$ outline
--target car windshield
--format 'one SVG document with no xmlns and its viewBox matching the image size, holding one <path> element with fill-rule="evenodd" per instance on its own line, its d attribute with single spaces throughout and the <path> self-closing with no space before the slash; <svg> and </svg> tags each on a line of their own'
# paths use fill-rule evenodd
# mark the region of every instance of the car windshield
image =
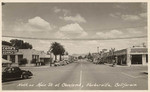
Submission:
<svg viewBox="0 0 150 92">
<path fill-rule="evenodd" d="M 7 68 L 9 67 L 6 68 L 2 71 L 5 72 L 11 70 L 11 68 Z"/>
</svg>

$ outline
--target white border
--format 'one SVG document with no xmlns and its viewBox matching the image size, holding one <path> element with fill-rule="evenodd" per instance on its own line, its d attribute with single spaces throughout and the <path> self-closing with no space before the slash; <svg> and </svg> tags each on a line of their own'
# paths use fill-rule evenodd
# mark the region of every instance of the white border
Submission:
<svg viewBox="0 0 150 92">
<path fill-rule="evenodd" d="M 5 3 L 7 2 L 14 3 L 12 2 L 17 3 L 17 2 L 24 3 L 29 3 L 27 2 L 31 3 L 29 2 L 33 3 L 31 2 L 36 3 L 58 3 L 56 2 L 60 3 L 63 2 L 68 3 L 66 2 L 78 3 L 76 2 L 81 3 L 87 2 L 92 3 L 100 3 L 104 2 L 108 3 L 106 2 L 111 3 L 119 3 L 132 2 L 130 3 L 135 2 L 147 2 L 148 4 L 148 9 L 147 7 L 148 11 L 147 10 L 148 18 L 148 47 L 150 47 L 150 40 L 149 42 L 150 36 L 149 38 L 150 32 L 149 33 L 150 25 L 149 23 L 150 19 L 149 20 L 150 13 L 150 0 L 131 0 L 133 1 L 129 0 L 104 0 L 106 1 L 102 0 L 1 0 L 0 2 L 5 2 Z M 58 89 L 57 92 L 58 92 L 65 91 L 63 92 L 67 91 L 69 92 L 74 91 L 78 91 L 83 92 L 85 91 L 90 92 L 88 91 L 92 92 L 91 91 L 95 92 L 99 91 L 100 92 L 107 92 L 112 91 L 117 92 L 115 91 L 121 92 L 119 91 L 123 92 L 127 92 L 125 91 L 131 92 L 135 91 L 142 92 L 148 92 L 150 91 L 150 79 L 148 75 L 148 88 L 149 90 L 68 90 L 70 91 L 66 90 L 60 90 L 58 91 Z M 34 92 L 41 91 L 41 92 L 50 91 L 52 92 L 55 91 L 57 90 L 42 90 L 43 91 L 39 90 L 18 90 L 20 91 L 16 90 L 11 90 L 11 92 L 15 92 L 16 91 L 20 92 L 25 91 L 30 91 Z M 2 12 L 2 7 L 0 3 L 1 8 L 0 6 L 0 10 L 1 12 L 0 15 L 1 15 L 0 20 L 0 26 L 1 30 L 0 33 L 1 37 L 0 38 L 2 42 L 2 14 L 1 16 Z M 150 57 L 150 48 L 148 48 L 148 57 Z M 148 73 L 150 72 L 150 68 L 148 67 L 148 72 Z M 0 55 L 2 55 L 2 54 L 1 51 L 2 53 L 1 49 L 0 50 Z M 148 62 L 148 65 L 149 66 L 150 66 L 150 62 Z M 0 43 L 0 48 L 3 48 L 1 46 L 1 45 Z M 150 61 L 150 58 L 148 58 L 148 61 Z M 0 71 L 0 75 L 2 71 L 1 72 L 2 68 Z M 2 85 L 2 83 L 0 83 L 1 87 Z M 0 89 L 2 91 L 2 86 Z M 7 92 L 8 91 L 4 91 L 2 92 Z M 2 67 L 1 63 L 0 66 L 1 67 Z M 1 75 L 0 77 L 1 79 Z"/>
</svg>

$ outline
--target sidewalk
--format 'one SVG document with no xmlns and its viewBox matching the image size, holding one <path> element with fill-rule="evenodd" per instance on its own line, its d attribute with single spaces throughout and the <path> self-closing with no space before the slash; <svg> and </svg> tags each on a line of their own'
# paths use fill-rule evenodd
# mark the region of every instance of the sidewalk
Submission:
<svg viewBox="0 0 150 92">
<path fill-rule="evenodd" d="M 30 68 L 47 68 L 52 67 L 50 65 L 47 65 L 43 66 L 23 66 L 25 67 L 21 66 L 19 67 L 21 68 L 25 68 L 23 69 Z"/>
</svg>

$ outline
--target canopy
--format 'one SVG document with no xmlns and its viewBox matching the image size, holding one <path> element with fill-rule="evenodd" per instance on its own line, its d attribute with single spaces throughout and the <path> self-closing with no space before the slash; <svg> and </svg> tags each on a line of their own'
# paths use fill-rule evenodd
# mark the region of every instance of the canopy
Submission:
<svg viewBox="0 0 150 92">
<path fill-rule="evenodd" d="M 12 62 L 8 60 L 2 59 L 2 63 L 12 63 Z"/>
</svg>

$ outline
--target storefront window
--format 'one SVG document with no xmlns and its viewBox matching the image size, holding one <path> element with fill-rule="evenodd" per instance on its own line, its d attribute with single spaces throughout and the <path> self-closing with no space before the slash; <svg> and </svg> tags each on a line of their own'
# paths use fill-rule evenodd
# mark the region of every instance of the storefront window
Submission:
<svg viewBox="0 0 150 92">
<path fill-rule="evenodd" d="M 7 60 L 7 55 L 3 55 L 2 58 L 6 60 Z"/>
<path fill-rule="evenodd" d="M 132 59 L 131 60 L 132 64 L 142 64 L 142 55 L 132 55 Z"/>
<path fill-rule="evenodd" d="M 148 55 L 146 55 L 146 63 L 148 63 Z"/>
<path fill-rule="evenodd" d="M 12 61 L 12 63 L 15 63 L 15 55 L 10 55 L 10 61 Z"/>
</svg>

